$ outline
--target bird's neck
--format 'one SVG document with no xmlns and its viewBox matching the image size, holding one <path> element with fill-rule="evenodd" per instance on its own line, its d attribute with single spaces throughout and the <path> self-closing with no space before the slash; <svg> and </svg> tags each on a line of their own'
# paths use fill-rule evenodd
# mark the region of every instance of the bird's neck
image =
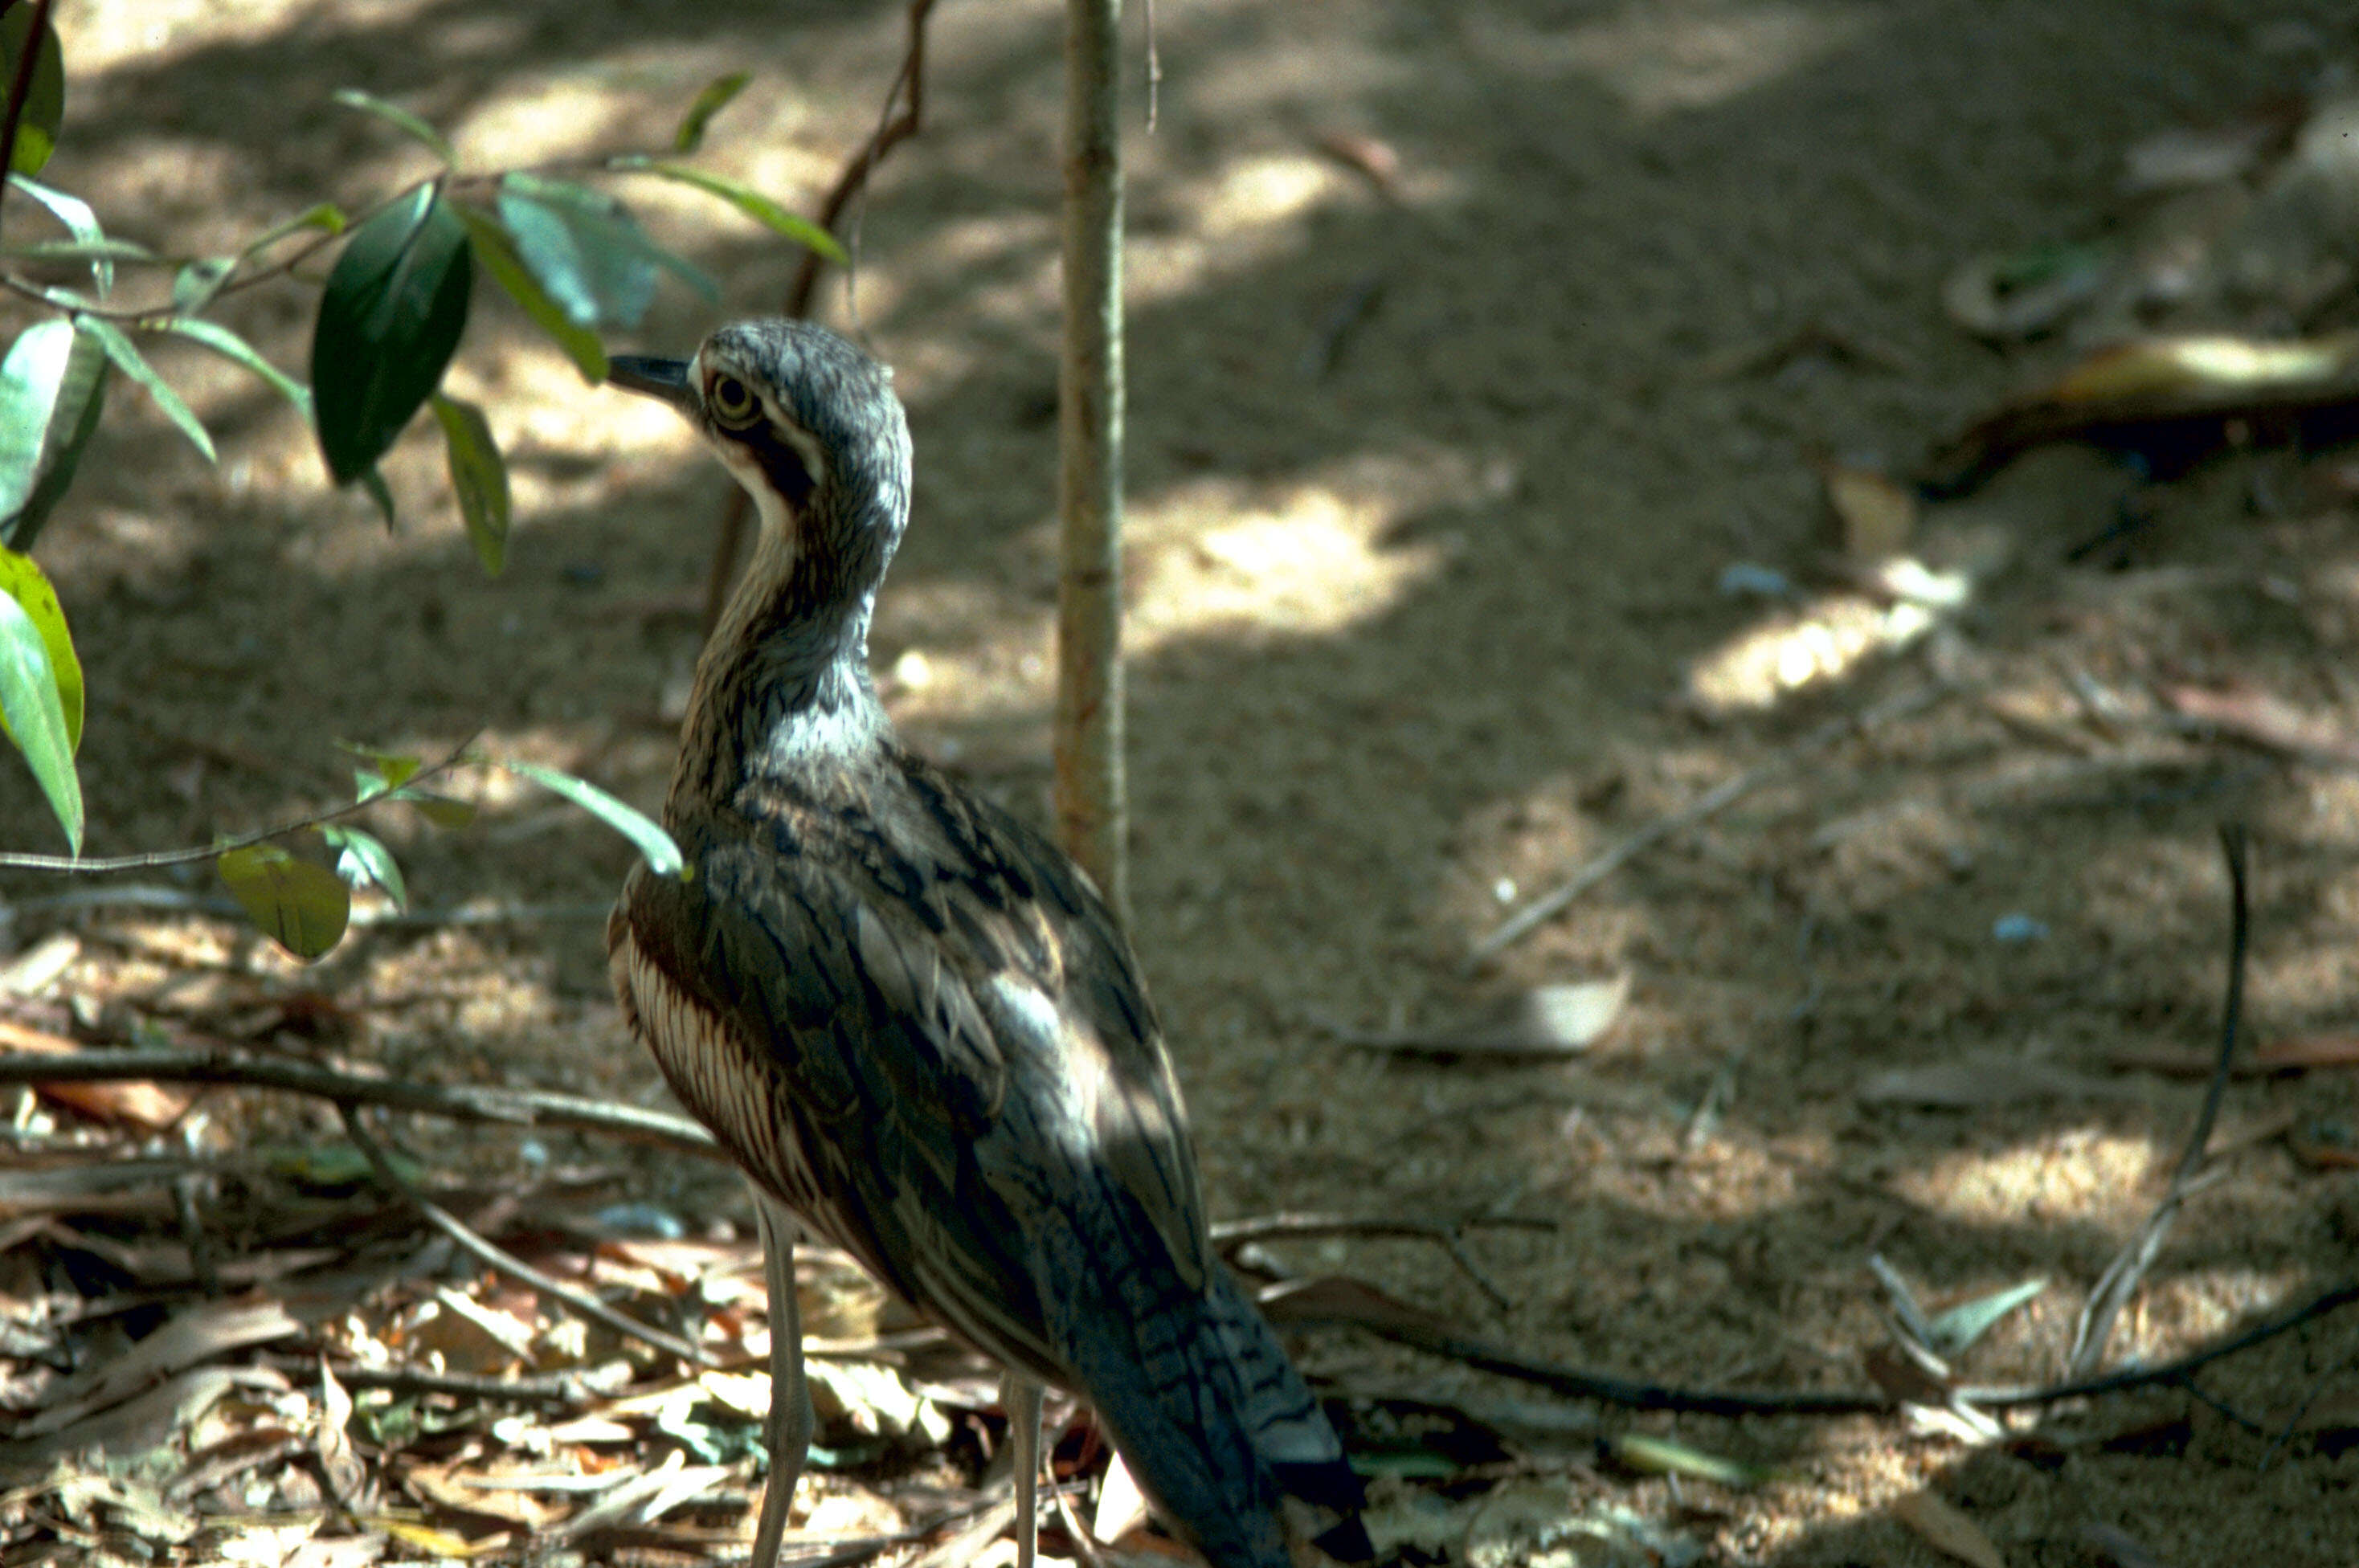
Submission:
<svg viewBox="0 0 2359 1568">
<path fill-rule="evenodd" d="M 669 805 L 669 816 L 733 800 L 748 784 L 770 784 L 822 795 L 878 752 L 891 732 L 867 669 L 867 635 L 878 574 L 853 573 L 798 547 L 796 521 L 765 508 L 755 554 L 700 657 Z"/>
</svg>

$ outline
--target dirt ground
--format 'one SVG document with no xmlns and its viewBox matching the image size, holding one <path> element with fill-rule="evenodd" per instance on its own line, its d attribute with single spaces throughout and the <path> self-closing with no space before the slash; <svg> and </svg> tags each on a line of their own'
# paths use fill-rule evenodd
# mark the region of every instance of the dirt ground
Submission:
<svg viewBox="0 0 2359 1568">
<path fill-rule="evenodd" d="M 2206 1049 L 2218 1033 L 2229 906 L 2214 826 L 2234 817 L 2253 835 L 2252 1040 L 2350 1031 L 2359 966 L 2359 776 L 2159 730 L 2157 686 L 2245 680 L 2348 730 L 2359 567 L 2351 508 L 2242 453 L 2150 491 L 2093 452 L 2041 452 L 1926 524 L 2006 562 L 1933 633 L 1738 713 L 1699 711 L 1709 676 L 1802 611 L 1723 589 L 1730 566 L 1766 566 L 1816 592 L 1830 533 L 1814 458 L 1901 470 L 2072 348 L 1978 344 L 1943 314 L 1941 283 L 1967 256 L 2090 236 L 2118 215 L 2125 149 L 2347 76 L 2359 39 L 2339 5 L 1960 0 L 1158 0 L 1159 123 L 1130 115 L 1130 660 L 1134 926 L 1194 1118 L 1212 1215 L 1538 1216 L 1556 1228 L 1467 1233 L 1504 1309 L 1431 1247 L 1353 1238 L 1274 1247 L 1298 1271 L 1348 1271 L 1530 1355 L 1671 1384 L 1854 1389 L 1886 1330 L 1871 1252 L 1937 1303 L 2043 1277 L 2049 1290 L 1967 1357 L 1975 1382 L 2051 1379 L 2091 1282 L 2160 1195 L 2201 1094 L 2199 1080 L 2111 1069 L 2121 1052 Z M 662 409 L 592 389 L 486 292 L 453 373 L 510 453 L 519 515 L 506 577 L 487 581 L 462 539 L 428 421 L 387 461 L 401 527 L 328 487 L 305 436 L 270 393 L 200 354 L 158 354 L 222 440 L 209 470 L 144 398 L 123 393 L 43 546 L 86 660 L 91 852 L 181 847 L 333 803 L 347 785 L 338 737 L 434 753 L 470 736 L 659 804 L 725 479 Z M 355 202 L 422 168 L 416 149 L 328 97 L 353 84 L 416 108 L 485 169 L 654 145 L 703 81 L 747 68 L 756 85 L 715 124 L 710 162 L 806 208 L 871 125 L 899 55 L 902 6 L 869 0 L 758 8 L 597 0 L 148 1 L 60 7 L 72 89 L 53 181 L 85 195 L 128 238 L 201 253 L 327 196 Z M 862 225 L 858 317 L 908 400 L 919 453 L 916 519 L 880 606 L 874 655 L 905 735 L 1020 812 L 1045 816 L 1051 651 L 1060 6 L 946 4 L 929 59 L 927 129 L 885 168 Z M 2359 1320 L 2344 1315 L 2208 1369 L 2199 1386 L 2021 1418 L 2017 1442 L 1973 1449 L 1884 1421 L 1595 1419 L 1778 1469 L 1756 1489 L 1571 1469 L 1581 1498 L 1619 1501 L 1723 1562 L 1789 1565 L 1946 1562 L 1894 1512 L 1928 1487 L 1966 1512 L 2013 1565 L 2129 1563 L 2089 1527 L 2125 1531 L 2164 1564 L 2359 1563 Z M 656 1103 L 662 1091 L 607 997 L 596 916 L 365 935 L 304 976 L 222 921 L 24 909 L 12 940 L 82 930 L 90 984 L 215 961 L 343 997 L 366 1021 L 347 1052 L 432 1081 L 522 1080 Z M 2223 1174 L 2194 1198 L 2115 1337 L 2116 1357 L 2165 1358 L 2302 1300 L 2359 1257 L 2359 1173 L 2296 1159 L 2282 1133 L 2351 1149 L 2359 1101 L 2349 1072 L 2238 1080 L 2223 1109 Z M 383 816 L 419 903 L 601 904 L 630 851 L 573 811 L 482 779 L 483 822 L 454 837 Z M 1328 1027 L 1448 1022 L 1532 986 L 1628 973 L 1625 1016 L 1585 1055 L 1538 1065 L 1403 1059 L 1336 1044 Z M 715 322 L 774 307 L 797 258 L 714 203 L 653 188 L 630 192 L 652 227 L 723 281 L 723 307 L 669 289 L 627 348 L 683 353 Z M 1824 748 L 1609 877 L 1489 965 L 1469 946 L 1579 863 L 1838 717 L 1939 679 L 1955 694 Z M 1542 1396 L 1341 1330 L 1297 1342 L 1313 1373 L 1450 1400 Z M 1997 1078 L 2050 1067 L 2063 1088 L 1934 1109 L 1866 1095 L 1881 1074 L 1960 1064 Z M 298 287 L 238 296 L 221 317 L 299 369 L 312 297 Z M 725 1180 L 648 1162 L 634 1195 L 698 1217 L 746 1217 Z M 18 765 L 0 764 L 0 842 L 49 849 L 56 830 Z M 2152 520 L 2093 558 L 2065 558 L 2134 503 Z"/>
</svg>

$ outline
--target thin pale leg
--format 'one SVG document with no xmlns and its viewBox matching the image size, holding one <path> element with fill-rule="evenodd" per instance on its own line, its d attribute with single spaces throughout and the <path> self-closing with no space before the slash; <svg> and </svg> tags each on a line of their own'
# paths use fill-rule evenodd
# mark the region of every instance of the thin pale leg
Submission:
<svg viewBox="0 0 2359 1568">
<path fill-rule="evenodd" d="M 793 1497 L 805 1465 L 814 1423 L 804 1371 L 794 1256 L 798 1223 L 791 1211 L 749 1181 L 756 1203 L 769 1302 L 771 1403 L 767 1430 L 769 1470 L 749 1568 L 775 1568 Z"/>
<path fill-rule="evenodd" d="M 1040 1430 L 1043 1385 L 1011 1370 L 1003 1375 L 1003 1402 L 1010 1421 L 1010 1441 L 1016 1506 L 1016 1568 L 1033 1568 L 1037 1538 L 1038 1480 L 1040 1467 Z"/>
</svg>

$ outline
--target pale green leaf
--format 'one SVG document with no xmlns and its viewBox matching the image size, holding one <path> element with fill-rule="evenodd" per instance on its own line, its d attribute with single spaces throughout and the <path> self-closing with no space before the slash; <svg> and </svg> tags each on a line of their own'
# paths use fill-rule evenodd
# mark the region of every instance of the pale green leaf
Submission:
<svg viewBox="0 0 2359 1568">
<path fill-rule="evenodd" d="M 10 173 L 7 182 L 42 204 L 78 242 L 94 246 L 103 244 L 106 238 L 92 208 L 81 199 L 37 181 L 20 173 Z M 91 261 L 94 283 L 102 298 L 110 292 L 114 282 L 113 260 L 100 254 Z"/>
<path fill-rule="evenodd" d="M 659 823 L 596 785 L 553 768 L 522 761 L 502 761 L 497 764 L 549 790 L 582 806 L 634 844 L 658 875 L 680 874 L 685 862 L 677 844 Z"/>
<path fill-rule="evenodd" d="M 249 256 L 288 235 L 306 229 L 319 231 L 332 236 L 342 233 L 347 222 L 344 213 L 333 203 L 321 202 L 274 226 L 243 247 L 240 256 Z"/>
<path fill-rule="evenodd" d="M 28 549 L 41 524 L 67 488 L 101 411 L 107 362 L 98 341 L 61 319 L 35 323 L 17 337 L 0 366 L 0 543 L 19 550 Z"/>
<path fill-rule="evenodd" d="M 489 576 L 497 577 L 502 572 L 511 513 L 510 493 L 506 465 L 484 413 L 474 404 L 437 393 L 429 401 L 445 437 L 448 469 L 471 542 Z"/>
<path fill-rule="evenodd" d="M 189 338 L 237 362 L 265 381 L 297 408 L 309 422 L 312 414 L 312 398 L 309 388 L 269 362 L 236 333 L 212 321 L 182 317 L 165 319 L 156 323 L 161 330 Z"/>
<path fill-rule="evenodd" d="M 402 872 L 389 849 L 375 837 L 357 827 L 339 824 L 321 827 L 321 833 L 327 843 L 339 851 L 336 871 L 348 886 L 356 889 L 372 883 L 382 888 L 398 908 L 407 908 L 408 897 Z"/>
<path fill-rule="evenodd" d="M 332 949 L 344 933 L 349 920 L 350 898 L 346 885 L 332 872 L 272 844 L 255 844 L 223 852 L 215 861 L 220 876 L 257 928 L 300 959 L 314 960 Z"/>
<path fill-rule="evenodd" d="M 1969 1347 L 2000 1321 L 2043 1292 L 2048 1282 L 2043 1279 L 2033 1279 L 1954 1305 L 1934 1318 L 1929 1325 L 1929 1347 L 1942 1357 L 1953 1357 Z"/>
<path fill-rule="evenodd" d="M 176 272 L 172 287 L 173 309 L 185 316 L 196 316 L 209 305 L 235 271 L 239 258 L 233 256 L 212 256 L 188 262 Z"/>
<path fill-rule="evenodd" d="M 395 498 L 380 470 L 373 466 L 360 475 L 357 482 L 379 510 L 389 534 L 395 530 L 397 523 L 397 513 Z"/>
<path fill-rule="evenodd" d="M 212 441 L 196 415 L 143 356 L 128 335 L 112 322 L 95 316 L 79 317 L 76 324 L 97 339 L 109 360 L 124 373 L 145 388 L 161 411 L 177 426 L 210 463 L 218 460 Z"/>
<path fill-rule="evenodd" d="M 447 165 L 456 164 L 455 153 L 446 138 L 424 120 L 410 111 L 359 89 L 337 89 L 332 95 L 334 102 L 343 106 L 372 114 L 391 124 L 429 149 Z"/>
<path fill-rule="evenodd" d="M 535 278 L 516 251 L 510 236 L 494 215 L 459 204 L 456 208 L 467 226 L 474 256 L 538 327 L 570 356 L 589 385 L 603 382 L 608 371 L 607 356 L 595 331 L 574 323 Z"/>
</svg>

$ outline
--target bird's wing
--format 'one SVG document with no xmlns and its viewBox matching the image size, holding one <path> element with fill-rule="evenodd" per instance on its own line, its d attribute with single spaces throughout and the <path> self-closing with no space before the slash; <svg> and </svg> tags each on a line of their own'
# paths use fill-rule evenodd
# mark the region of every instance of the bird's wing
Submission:
<svg viewBox="0 0 2359 1568">
<path fill-rule="evenodd" d="M 689 835 L 692 878 L 632 877 L 610 933 L 621 989 L 681 1098 L 755 1173 L 900 1291 L 993 1351 L 1052 1378 L 1067 1367 L 1027 1265 L 1023 1217 L 1033 1206 L 1102 1185 L 1127 1195 L 1183 1278 L 1201 1287 L 1210 1267 L 1186 1126 L 1133 964 L 1094 896 L 1046 842 L 945 784 L 882 821 L 763 814 L 736 829 Z M 832 837 L 823 854 L 791 839 L 797 831 Z M 1073 1161 L 1093 1182 L 1059 1181 L 1058 1162 Z"/>
</svg>

